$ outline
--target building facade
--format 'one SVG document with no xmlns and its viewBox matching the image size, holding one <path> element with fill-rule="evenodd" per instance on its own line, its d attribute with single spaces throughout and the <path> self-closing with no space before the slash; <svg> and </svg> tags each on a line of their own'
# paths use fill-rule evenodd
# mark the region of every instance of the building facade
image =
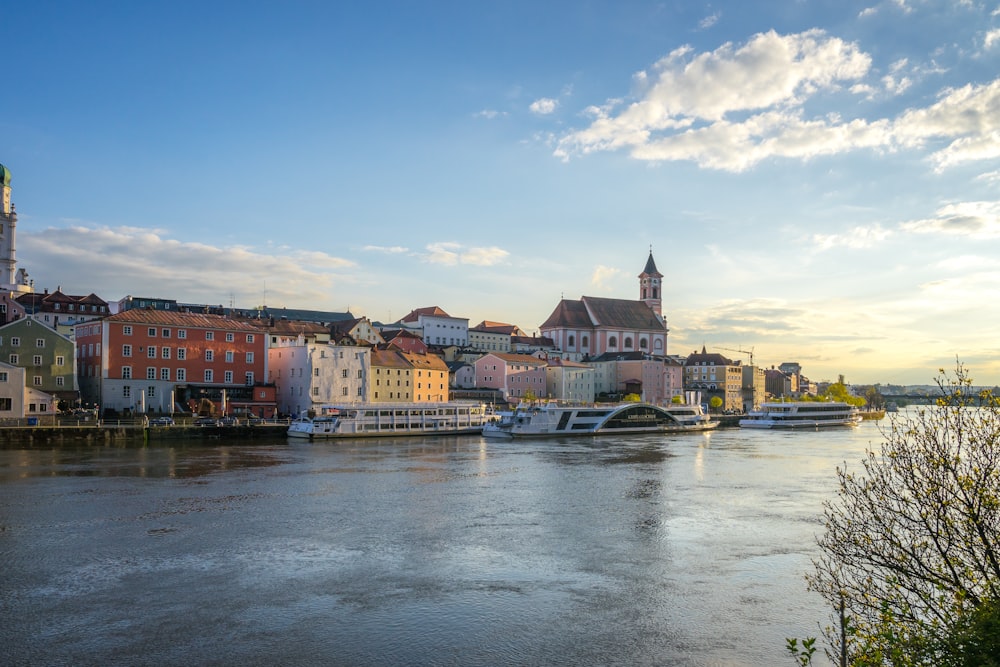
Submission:
<svg viewBox="0 0 1000 667">
<path fill-rule="evenodd" d="M 75 333 L 80 387 L 84 403 L 95 403 L 105 411 L 171 413 L 177 411 L 198 412 L 206 400 L 220 412 L 233 412 L 251 407 L 258 411 L 273 412 L 273 405 L 261 405 L 260 393 L 264 394 L 264 403 L 271 393 L 263 388 L 267 373 L 266 335 L 257 327 L 219 315 L 134 309 L 99 320 L 77 324 Z"/>
<path fill-rule="evenodd" d="M 545 369 L 547 362 L 531 355 L 496 353 L 489 353 L 474 362 L 477 388 L 498 390 L 503 399 L 509 402 L 515 402 L 525 398 L 546 398 L 546 376 Z"/>
<path fill-rule="evenodd" d="M 367 395 L 367 375 L 370 362 L 371 348 L 364 346 L 337 346 L 324 343 L 289 343 L 268 348 L 268 379 L 274 385 L 278 411 L 282 414 L 296 416 L 319 405 L 365 402 Z"/>
<path fill-rule="evenodd" d="M 0 327 L 0 361 L 25 369 L 25 386 L 53 396 L 56 403 L 68 409 L 75 408 L 80 397 L 76 368 L 76 350 L 73 341 L 53 329 L 30 318 L 21 318 Z"/>
</svg>

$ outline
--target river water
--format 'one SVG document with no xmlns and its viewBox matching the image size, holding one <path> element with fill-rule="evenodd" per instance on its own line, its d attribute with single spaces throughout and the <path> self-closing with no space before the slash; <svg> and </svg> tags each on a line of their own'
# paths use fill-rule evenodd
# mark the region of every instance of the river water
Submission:
<svg viewBox="0 0 1000 667">
<path fill-rule="evenodd" d="M 724 429 L 707 434 L 495 442 L 473 436 L 329 443 L 208 441 L 158 447 L 0 451 L 0 663 L 7 665 L 694 665 L 791 665 L 784 638 L 816 635 L 829 616 L 820 599 L 804 587 L 824 501 L 834 495 L 836 465 L 855 462 L 881 437 L 874 421 L 853 429 L 789 433 Z"/>
</svg>

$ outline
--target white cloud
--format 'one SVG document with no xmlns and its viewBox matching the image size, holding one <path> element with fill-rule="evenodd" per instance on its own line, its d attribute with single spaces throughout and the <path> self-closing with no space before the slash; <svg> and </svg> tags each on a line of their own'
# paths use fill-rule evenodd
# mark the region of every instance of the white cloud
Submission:
<svg viewBox="0 0 1000 667">
<path fill-rule="evenodd" d="M 559 102 L 557 100 L 549 98 L 541 98 L 531 103 L 529 109 L 534 113 L 540 115 L 548 115 L 554 112 L 558 106 Z"/>
<path fill-rule="evenodd" d="M 855 249 L 875 247 L 892 235 L 891 231 L 877 225 L 873 227 L 856 227 L 843 234 L 833 234 L 827 235 L 819 234 L 813 235 L 813 242 L 818 250 L 826 250 L 836 247 L 845 247 Z"/>
<path fill-rule="evenodd" d="M 820 91 L 833 95 L 844 89 L 873 98 L 875 90 L 865 79 L 870 73 L 872 59 L 853 44 L 829 36 L 819 29 L 782 37 L 773 31 L 757 35 L 741 46 L 727 44 L 712 52 L 693 54 L 691 47 L 681 47 L 634 78 L 640 96 L 631 104 L 588 105 L 584 113 L 593 119 L 588 126 L 561 136 L 553 154 L 563 159 L 598 151 L 627 150 L 634 159 L 650 161 L 692 160 L 703 167 L 739 172 L 772 157 L 804 159 L 862 149 L 923 149 L 930 140 L 946 142 L 928 156 L 938 170 L 969 161 L 1000 158 L 1000 79 L 985 84 L 945 90 L 932 106 L 907 110 L 898 117 L 875 119 L 806 116 L 806 103 Z M 881 84 L 890 93 L 899 94 L 913 86 L 908 59 L 892 62 Z"/>
<path fill-rule="evenodd" d="M 995 44 L 1000 43 L 1000 29 L 994 29 L 987 32 L 985 36 L 983 45 L 985 49 L 991 49 Z"/>
<path fill-rule="evenodd" d="M 621 275 L 621 270 L 611 267 L 599 265 L 594 269 L 591 279 L 591 284 L 599 290 L 604 291 L 609 288 L 609 284 Z"/>
<path fill-rule="evenodd" d="M 389 254 L 403 254 L 409 252 L 408 248 L 400 246 L 391 246 L 389 247 L 370 245 L 362 247 L 363 251 L 379 252 Z"/>
<path fill-rule="evenodd" d="M 421 256 L 423 260 L 430 263 L 449 266 L 460 264 L 465 265 L 492 266 L 503 262 L 509 255 L 508 251 L 495 247 L 475 247 L 465 248 L 461 244 L 453 242 L 438 242 L 426 245 L 427 252 Z"/>
<path fill-rule="evenodd" d="M 715 25 L 721 17 L 721 12 L 715 12 L 699 21 L 699 28 L 703 29 L 707 29 Z"/>
<path fill-rule="evenodd" d="M 256 249 L 244 246 L 218 247 L 202 243 L 183 242 L 165 237 L 161 231 L 131 227 L 103 227 L 72 225 L 64 228 L 51 228 L 19 234 L 19 264 L 31 272 L 32 265 L 45 266 L 47 285 L 36 285 L 37 289 L 70 286 L 82 293 L 93 292 L 107 300 L 115 300 L 126 295 L 163 296 L 166 289 L 171 297 L 184 301 L 227 304 L 234 295 L 237 307 L 249 307 L 260 304 L 265 294 L 271 304 L 325 302 L 334 288 L 357 280 L 352 274 L 356 267 L 354 262 L 317 251 L 298 251 L 285 248 Z M 88 276 L 87 284 L 81 284 L 80 276 Z"/>
<path fill-rule="evenodd" d="M 938 209 L 935 217 L 903 223 L 900 227 L 905 231 L 920 233 L 936 233 L 970 237 L 979 239 L 1000 238 L 1000 201 L 976 201 L 949 204 Z"/>
<path fill-rule="evenodd" d="M 861 18 L 865 18 L 877 14 L 878 10 L 874 7 L 867 7 L 859 12 L 858 17 Z"/>
<path fill-rule="evenodd" d="M 491 120 L 499 117 L 503 117 L 507 115 L 507 112 L 489 109 L 485 109 L 480 111 L 473 114 L 474 117 L 481 118 L 485 118 Z"/>
<path fill-rule="evenodd" d="M 827 36 L 823 31 L 815 30 L 783 37 L 773 31 L 756 35 L 741 47 L 727 44 L 712 52 L 691 56 L 692 48 L 682 46 L 654 65 L 651 73 L 641 73 L 635 77 L 643 96 L 613 117 L 610 110 L 601 112 L 588 128 L 568 134 L 560 142 L 555 154 L 562 157 L 599 150 L 631 149 L 634 158 L 652 160 L 694 159 L 706 166 L 738 170 L 762 158 L 768 151 L 759 151 L 749 163 L 745 156 L 748 145 L 765 148 L 776 139 L 781 143 L 782 125 L 819 127 L 801 120 L 795 108 L 818 90 L 835 88 L 844 82 L 857 81 L 868 73 L 872 60 L 852 44 Z M 729 114 L 759 111 L 744 122 L 739 123 L 726 119 Z M 712 139 L 739 139 L 739 144 L 726 148 Z"/>
</svg>

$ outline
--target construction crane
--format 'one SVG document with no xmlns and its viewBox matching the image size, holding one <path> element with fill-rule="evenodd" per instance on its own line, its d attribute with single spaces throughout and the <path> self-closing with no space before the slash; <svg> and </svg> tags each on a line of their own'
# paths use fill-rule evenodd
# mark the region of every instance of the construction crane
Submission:
<svg viewBox="0 0 1000 667">
<path fill-rule="evenodd" d="M 723 347 L 719 347 L 719 349 L 736 352 L 748 355 L 749 359 L 749 365 L 752 366 L 754 365 L 754 347 L 752 347 L 748 350 L 745 350 L 741 347 L 737 349 Z"/>
</svg>

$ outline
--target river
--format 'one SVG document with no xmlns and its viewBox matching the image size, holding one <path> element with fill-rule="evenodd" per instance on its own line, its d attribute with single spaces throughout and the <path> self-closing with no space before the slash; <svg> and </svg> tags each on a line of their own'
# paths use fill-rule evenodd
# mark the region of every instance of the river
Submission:
<svg viewBox="0 0 1000 667">
<path fill-rule="evenodd" d="M 836 491 L 835 467 L 854 462 L 881 437 L 874 421 L 856 428 L 792 433 L 723 429 L 706 434 L 496 442 L 476 437 L 344 441 L 333 443 L 206 441 L 167 446 L 0 451 L 0 663 L 7 665 L 577 665 L 791 665 L 784 638 L 816 635 L 829 616 L 819 597 L 806 591 L 804 579 L 821 525 L 822 503 Z"/>
</svg>

